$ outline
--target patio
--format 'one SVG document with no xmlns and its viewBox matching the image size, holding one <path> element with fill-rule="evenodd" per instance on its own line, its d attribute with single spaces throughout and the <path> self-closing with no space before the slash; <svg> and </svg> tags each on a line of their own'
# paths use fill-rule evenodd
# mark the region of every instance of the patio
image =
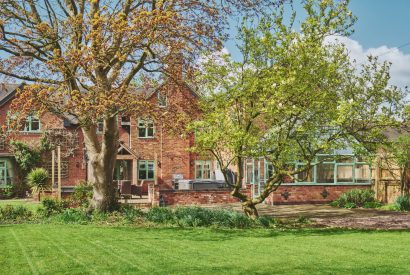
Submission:
<svg viewBox="0 0 410 275">
<path fill-rule="evenodd" d="M 398 212 L 373 209 L 351 209 L 337 208 L 324 204 L 309 204 L 287 205 L 272 205 L 263 204 L 258 206 L 259 214 L 262 215 L 270 216 L 282 219 L 304 217 L 309 218 L 316 226 L 331 227 L 344 227 L 362 229 L 410 229 L 410 212 Z M 234 204 L 203 205 L 203 207 L 234 209 L 232 210 L 242 211 L 240 203 L 232 203 Z"/>
</svg>

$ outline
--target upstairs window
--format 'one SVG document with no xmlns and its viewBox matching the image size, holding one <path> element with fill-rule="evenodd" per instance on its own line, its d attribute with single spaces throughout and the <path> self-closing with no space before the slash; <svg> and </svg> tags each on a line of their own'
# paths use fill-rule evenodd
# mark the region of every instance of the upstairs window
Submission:
<svg viewBox="0 0 410 275">
<path fill-rule="evenodd" d="M 28 116 L 27 117 L 25 121 L 24 128 L 23 132 L 40 132 L 41 128 L 40 120 L 39 120 L 38 116 L 34 115 L 30 115 Z"/>
<path fill-rule="evenodd" d="M 153 138 L 154 136 L 154 124 L 152 120 L 147 120 L 139 119 L 138 122 L 138 137 L 141 138 Z"/>
<path fill-rule="evenodd" d="M 158 104 L 159 107 L 166 107 L 167 105 L 167 96 L 164 94 L 160 92 L 157 92 L 157 96 Z"/>
</svg>

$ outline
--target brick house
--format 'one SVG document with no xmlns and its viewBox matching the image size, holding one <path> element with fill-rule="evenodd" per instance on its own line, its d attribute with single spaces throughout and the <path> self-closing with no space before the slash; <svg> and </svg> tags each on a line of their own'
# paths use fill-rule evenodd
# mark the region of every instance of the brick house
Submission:
<svg viewBox="0 0 410 275">
<path fill-rule="evenodd" d="M 133 185 L 142 185 L 143 193 L 147 193 L 149 184 L 155 182 L 154 175 L 157 175 L 157 182 L 162 189 L 172 189 L 172 178 L 189 179 L 195 178 L 195 168 L 199 169 L 197 179 L 201 179 L 203 174 L 206 179 L 210 174 L 211 166 L 203 167 L 210 164 L 206 161 L 198 160 L 196 156 L 187 150 L 193 143 L 193 136 L 180 136 L 164 131 L 166 125 L 157 125 L 151 121 L 126 117 L 119 117 L 119 128 L 120 143 L 114 175 L 114 180 L 130 181 Z M 37 147 L 45 134 L 59 137 L 61 143 L 62 157 L 62 193 L 71 192 L 74 186 L 81 181 L 86 181 L 89 172 L 87 162 L 87 154 L 84 146 L 82 133 L 74 118 L 70 117 L 61 118 L 48 113 L 40 117 L 34 116 L 27 116 L 23 129 L 14 138 Z M 13 154 L 3 140 L 0 144 L 0 187 L 10 184 L 18 185 L 21 180 Z M 16 84 L 0 84 L 0 124 L 5 125 L 11 102 L 14 97 L 16 90 L 21 86 Z M 161 94 L 159 89 L 147 89 L 144 93 L 149 100 L 155 101 L 166 109 L 167 99 Z M 182 98 L 187 102 L 196 99 L 197 95 L 189 89 L 182 89 Z M 44 156 L 42 165 L 51 171 L 51 152 L 50 155 Z M 102 132 L 102 125 L 97 125 L 97 133 Z"/>
<path fill-rule="evenodd" d="M 210 157 L 201 158 L 187 150 L 194 142 L 194 136 L 177 136 L 166 131 L 167 124 L 157 125 L 151 121 L 126 117 L 119 117 L 120 143 L 114 175 L 114 180 L 121 182 L 129 182 L 133 185 L 141 186 L 143 195 L 149 193 L 149 198 L 152 204 L 159 204 L 160 200 L 166 204 L 195 204 L 233 202 L 237 201 L 230 196 L 230 190 L 221 188 L 200 188 L 196 190 L 174 190 L 173 179 L 222 180 L 221 172 L 216 169 L 216 164 Z M 386 201 L 380 191 L 380 184 L 385 185 L 381 169 L 372 167 L 361 159 L 350 152 L 337 152 L 346 156 L 343 160 L 328 160 L 314 166 L 308 174 L 298 175 L 303 181 L 285 183 L 267 199 L 265 203 L 322 203 L 334 200 L 342 193 L 353 188 L 375 188 L 378 197 Z M 38 145 L 46 133 L 59 139 L 62 150 L 62 193 L 70 193 L 76 184 L 86 180 L 89 173 L 87 163 L 87 154 L 84 146 L 82 133 L 73 117 L 60 118 L 50 114 L 46 114 L 41 117 L 28 116 L 23 130 L 18 133 L 16 138 L 29 144 Z M 244 192 L 256 197 L 262 189 L 271 169 L 270 164 L 263 159 L 248 159 L 245 164 Z M 0 140 L 0 188 L 10 184 L 18 185 L 21 180 L 13 154 L 8 148 L 6 143 Z M 7 124 L 6 118 L 15 92 L 20 86 L 13 84 L 0 84 L 0 125 Z M 167 98 L 157 89 L 147 89 L 143 91 L 148 99 L 153 101 L 166 108 Z M 197 95 L 187 88 L 179 95 L 184 99 L 197 100 Z M 43 156 L 43 166 L 51 171 L 51 154 Z M 318 155 L 318 161 L 324 157 L 329 158 L 329 155 Z M 97 125 L 97 131 L 102 132 L 102 125 Z M 389 193 L 390 201 L 396 196 Z M 295 162 L 296 167 L 304 164 Z"/>
</svg>

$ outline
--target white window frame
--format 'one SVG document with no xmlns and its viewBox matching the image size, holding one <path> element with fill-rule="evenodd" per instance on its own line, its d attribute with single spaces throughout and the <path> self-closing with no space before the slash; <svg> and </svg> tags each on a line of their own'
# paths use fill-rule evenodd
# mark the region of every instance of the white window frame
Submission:
<svg viewBox="0 0 410 275">
<path fill-rule="evenodd" d="M 138 119 L 137 130 L 138 139 L 139 138 L 154 138 L 155 134 L 155 126 L 153 121 L 151 120 L 145 119 L 147 120 L 142 119 Z M 147 125 L 152 124 L 152 135 L 149 135 L 149 128 L 151 128 Z M 140 136 L 140 129 L 144 129 L 145 134 L 143 135 L 145 136 Z"/>
<path fill-rule="evenodd" d="M 138 160 L 137 171 L 138 176 L 138 180 L 145 180 L 150 181 L 155 180 L 155 165 L 154 160 Z M 141 165 L 145 165 L 145 169 L 143 169 L 146 173 L 146 178 L 140 178 L 140 167 Z M 149 171 L 153 171 L 153 175 L 152 178 L 148 177 L 148 173 Z M 152 169 L 149 169 L 149 165 L 152 165 Z"/>
<path fill-rule="evenodd" d="M 37 133 L 41 132 L 41 122 L 38 116 L 36 115 L 28 115 L 25 119 L 24 124 L 24 128 L 22 132 L 33 133 Z M 36 120 L 37 120 L 39 125 L 37 130 L 32 130 L 32 122 Z"/>
<path fill-rule="evenodd" d="M 157 98 L 158 106 L 161 107 L 167 107 L 168 103 L 168 99 L 166 94 L 162 94 L 159 90 L 157 93 Z M 163 103 L 165 104 L 162 104 Z"/>
<path fill-rule="evenodd" d="M 207 179 L 205 180 L 211 179 L 212 175 L 212 161 L 208 160 L 196 160 L 195 163 L 195 179 L 199 179 L 203 180 Z M 209 165 L 209 179 L 208 177 L 206 178 L 204 177 L 205 165 Z M 197 176 L 198 169 L 197 166 L 200 166 L 200 177 Z"/>
</svg>

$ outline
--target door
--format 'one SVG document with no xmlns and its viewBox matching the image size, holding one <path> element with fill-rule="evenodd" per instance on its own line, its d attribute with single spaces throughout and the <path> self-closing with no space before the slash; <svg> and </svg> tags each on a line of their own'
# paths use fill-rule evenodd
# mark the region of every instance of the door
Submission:
<svg viewBox="0 0 410 275">
<path fill-rule="evenodd" d="M 5 161 L 1 161 L 0 159 L 0 186 L 6 186 L 8 182 L 7 179 L 8 175 L 7 174 L 7 162 Z"/>
<path fill-rule="evenodd" d="M 114 180 L 132 180 L 132 160 L 117 160 L 116 163 L 114 171 Z"/>
</svg>

